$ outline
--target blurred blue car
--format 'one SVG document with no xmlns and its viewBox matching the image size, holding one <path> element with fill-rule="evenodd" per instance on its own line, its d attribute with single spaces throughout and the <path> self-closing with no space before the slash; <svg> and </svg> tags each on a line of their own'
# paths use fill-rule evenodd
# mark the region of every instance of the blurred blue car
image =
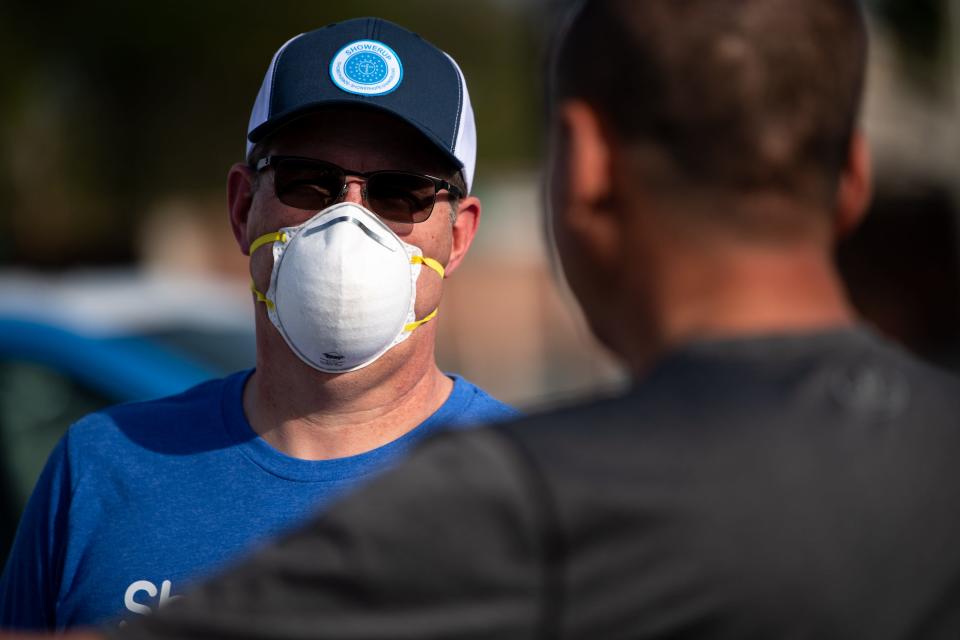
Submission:
<svg viewBox="0 0 960 640">
<path fill-rule="evenodd" d="M 109 337 L 92 337 L 44 322 L 0 316 L 0 361 L 8 367 L 12 362 L 47 368 L 73 380 L 93 393 L 116 402 L 146 399 L 172 394 L 217 375 L 219 368 L 197 360 L 163 345 L 161 336 L 133 335 Z"/>
<path fill-rule="evenodd" d="M 255 355 L 252 306 L 244 286 L 189 278 L 161 277 L 129 272 L 79 274 L 55 278 L 23 273 L 0 273 L 0 563 L 5 558 L 20 512 L 52 447 L 70 424 L 87 413 L 117 403 L 148 399 L 177 393 L 203 381 L 254 365 Z"/>
</svg>

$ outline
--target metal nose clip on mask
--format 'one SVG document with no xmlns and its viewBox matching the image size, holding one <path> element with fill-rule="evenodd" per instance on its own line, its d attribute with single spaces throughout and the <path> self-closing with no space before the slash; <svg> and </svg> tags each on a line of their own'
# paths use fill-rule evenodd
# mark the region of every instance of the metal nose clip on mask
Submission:
<svg viewBox="0 0 960 640">
<path fill-rule="evenodd" d="M 274 261 L 269 288 L 265 295 L 252 286 L 257 299 L 266 305 L 269 317 L 293 352 L 307 364 L 323 372 L 338 373 L 353 371 L 371 364 L 393 347 L 407 339 L 415 329 L 436 317 L 437 308 L 421 320 L 415 318 L 416 283 L 423 264 L 444 277 L 444 267 L 436 260 L 423 256 L 419 248 L 404 242 L 371 211 L 354 203 L 340 203 L 321 211 L 303 224 L 260 236 L 251 244 L 250 253 L 272 242 Z"/>
</svg>

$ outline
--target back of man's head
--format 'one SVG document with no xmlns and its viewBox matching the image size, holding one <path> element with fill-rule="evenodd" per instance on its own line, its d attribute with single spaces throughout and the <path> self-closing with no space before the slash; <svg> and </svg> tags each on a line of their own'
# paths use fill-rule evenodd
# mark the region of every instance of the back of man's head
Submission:
<svg viewBox="0 0 960 640">
<path fill-rule="evenodd" d="M 864 20 L 857 0 L 587 0 L 571 23 L 554 56 L 552 102 L 578 98 L 592 105 L 610 138 L 624 149 L 638 151 L 637 157 L 658 158 L 659 174 L 647 174 L 661 189 L 735 196 L 761 192 L 772 193 L 824 209 L 835 195 L 838 179 L 848 157 L 862 90 L 867 44 Z"/>
</svg>

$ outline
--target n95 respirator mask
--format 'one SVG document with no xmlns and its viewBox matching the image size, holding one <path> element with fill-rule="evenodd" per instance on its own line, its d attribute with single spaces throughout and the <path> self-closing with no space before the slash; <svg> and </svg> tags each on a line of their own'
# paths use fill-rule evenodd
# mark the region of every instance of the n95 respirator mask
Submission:
<svg viewBox="0 0 960 640">
<path fill-rule="evenodd" d="M 300 225 L 281 229 L 258 238 L 251 244 L 250 254 L 264 246 L 271 246 L 274 260 L 269 287 L 265 295 L 253 287 L 258 300 L 266 305 L 269 318 L 293 352 L 308 365 L 323 372 L 338 373 L 358 370 L 372 363 L 393 347 L 407 339 L 415 329 L 437 316 L 437 309 L 418 321 L 415 316 L 416 283 L 424 264 L 443 277 L 445 268 L 436 260 L 424 257 L 418 247 L 406 243 L 373 213 L 360 205 L 345 202 L 327 208 Z"/>
</svg>

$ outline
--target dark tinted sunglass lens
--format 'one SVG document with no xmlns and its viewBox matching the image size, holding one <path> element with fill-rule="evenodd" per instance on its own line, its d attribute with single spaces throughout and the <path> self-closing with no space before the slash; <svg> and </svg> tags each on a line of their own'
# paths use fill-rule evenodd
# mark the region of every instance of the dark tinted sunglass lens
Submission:
<svg viewBox="0 0 960 640">
<path fill-rule="evenodd" d="M 321 210 L 331 205 L 340 196 L 344 183 L 344 172 L 334 165 L 321 162 L 288 158 L 277 161 L 275 168 L 275 189 L 278 199 L 286 205 L 300 209 Z"/>
<path fill-rule="evenodd" d="M 436 194 L 434 183 L 424 176 L 399 172 L 379 172 L 370 176 L 367 185 L 367 197 L 369 208 L 385 219 L 400 222 L 421 222 L 430 217 Z"/>
</svg>

